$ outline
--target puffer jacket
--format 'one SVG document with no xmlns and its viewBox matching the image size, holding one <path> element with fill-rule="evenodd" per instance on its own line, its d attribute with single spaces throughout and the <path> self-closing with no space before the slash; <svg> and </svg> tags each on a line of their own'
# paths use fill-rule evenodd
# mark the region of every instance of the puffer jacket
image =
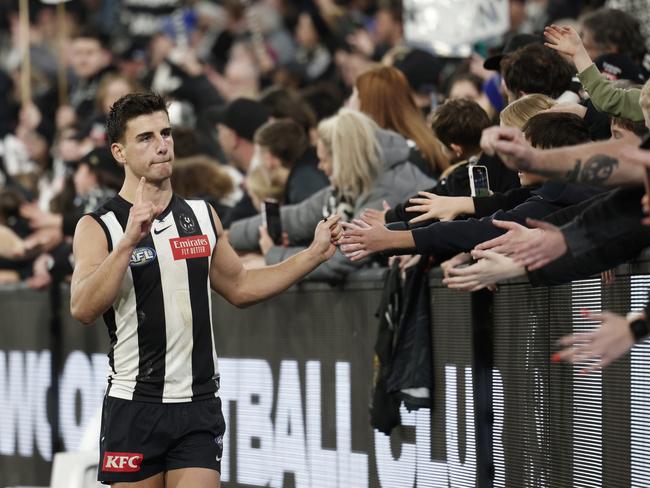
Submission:
<svg viewBox="0 0 650 488">
<path fill-rule="evenodd" d="M 365 194 L 360 196 L 353 205 L 353 216 L 358 217 L 365 208 L 382 209 L 382 201 L 386 201 L 393 207 L 418 191 L 432 186 L 436 182 L 425 175 L 414 165 L 408 161 L 409 147 L 405 139 L 395 132 L 380 129 L 376 134 L 381 148 L 384 171 L 379 175 L 371 189 Z M 324 215 L 331 206 L 331 198 L 334 192 L 332 186 L 321 190 L 298 204 L 285 206 L 280 209 L 283 231 L 289 235 L 290 247 L 274 246 L 266 256 L 266 264 L 274 264 L 282 261 L 306 248 L 305 243 L 311 242 L 315 228 Z M 229 241 L 237 251 L 255 251 L 259 249 L 259 227 L 262 223 L 261 215 L 234 222 L 229 231 Z M 367 260 L 352 262 L 338 250 L 329 261 L 322 264 L 308 276 L 309 280 L 340 281 L 351 271 L 366 264 Z"/>
</svg>

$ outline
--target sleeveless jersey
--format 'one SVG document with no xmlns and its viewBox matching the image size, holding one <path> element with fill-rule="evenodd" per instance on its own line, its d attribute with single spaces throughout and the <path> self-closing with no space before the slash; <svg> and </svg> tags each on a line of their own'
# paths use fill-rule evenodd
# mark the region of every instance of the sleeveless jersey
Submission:
<svg viewBox="0 0 650 488">
<path fill-rule="evenodd" d="M 108 329 L 111 345 L 109 356 L 110 370 L 107 395 L 121 399 L 154 402 L 190 402 L 218 396 L 219 378 L 212 323 L 209 271 L 212 253 L 217 241 L 217 232 L 208 203 L 201 200 L 185 200 L 174 194 L 167 208 L 154 220 L 149 234 L 139 242 L 133 251 L 117 297 L 103 317 Z M 122 238 L 128 219 L 131 204 L 118 195 L 90 214 L 100 225 L 105 232 L 110 253 Z"/>
</svg>

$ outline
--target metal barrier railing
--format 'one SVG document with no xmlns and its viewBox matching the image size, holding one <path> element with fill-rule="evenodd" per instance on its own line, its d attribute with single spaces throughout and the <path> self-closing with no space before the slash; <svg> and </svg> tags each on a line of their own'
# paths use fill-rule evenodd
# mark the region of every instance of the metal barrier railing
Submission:
<svg viewBox="0 0 650 488">
<path fill-rule="evenodd" d="M 597 278 L 551 288 L 532 288 L 524 281 L 507 282 L 495 293 L 464 294 L 444 288 L 434 271 L 430 280 L 433 365 L 433 410 L 401 411 L 402 425 L 388 437 L 371 430 L 368 419 L 377 308 L 382 287 L 381 270 L 370 270 L 341 286 L 305 282 L 263 304 L 239 311 L 216 296 L 213 308 L 214 329 L 222 376 L 222 398 L 228 427 L 222 476 L 225 487 L 252 486 L 372 487 L 417 486 L 518 487 L 645 486 L 650 473 L 650 371 L 650 345 L 643 344 L 602 373 L 582 377 L 572 366 L 549 364 L 555 340 L 563 334 L 593 326 L 575 313 L 579 307 L 606 308 L 621 313 L 643 304 L 650 288 L 650 263 L 644 260 L 619 268 L 616 283 L 604 287 Z M 102 323 L 85 328 L 69 317 L 68 288 L 64 284 L 59 295 L 18 288 L 0 290 L 0 485 L 47 485 L 53 451 L 76 449 L 86 426 L 101 404 L 107 369 L 108 336 Z"/>
</svg>

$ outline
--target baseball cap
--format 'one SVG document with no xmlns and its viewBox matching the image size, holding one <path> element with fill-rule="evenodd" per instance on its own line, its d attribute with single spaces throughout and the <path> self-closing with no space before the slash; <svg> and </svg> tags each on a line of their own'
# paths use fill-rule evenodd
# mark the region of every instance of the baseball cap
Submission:
<svg viewBox="0 0 650 488">
<path fill-rule="evenodd" d="M 594 63 L 602 74 L 609 79 L 614 81 L 623 79 L 631 81 L 635 83 L 642 84 L 646 81 L 641 70 L 627 55 L 616 53 L 610 53 L 599 56 Z"/>
<path fill-rule="evenodd" d="M 510 37 L 504 46 L 502 53 L 489 57 L 485 60 L 483 65 L 485 69 L 490 70 L 499 71 L 501 61 L 504 57 L 520 48 L 530 44 L 538 43 L 543 45 L 543 40 L 541 36 L 526 34 L 515 34 L 514 36 Z"/>
<path fill-rule="evenodd" d="M 406 77 L 412 90 L 418 93 L 429 93 L 434 92 L 438 84 L 441 70 L 442 70 L 442 64 L 438 58 L 432 54 L 422 49 L 412 49 L 404 53 L 397 53 L 394 63 L 394 67 L 400 70 Z"/>
<path fill-rule="evenodd" d="M 238 136 L 252 142 L 256 131 L 260 127 L 269 120 L 270 116 L 269 110 L 262 103 L 246 98 L 238 98 L 221 107 L 208 109 L 206 114 L 208 121 L 214 125 L 220 123 L 228 127 L 238 134 Z"/>
</svg>

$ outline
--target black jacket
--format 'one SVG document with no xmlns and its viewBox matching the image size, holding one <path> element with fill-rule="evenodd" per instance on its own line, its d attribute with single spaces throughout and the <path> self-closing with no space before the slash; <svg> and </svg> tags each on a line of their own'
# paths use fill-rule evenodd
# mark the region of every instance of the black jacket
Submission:
<svg viewBox="0 0 650 488">
<path fill-rule="evenodd" d="M 311 196 L 323 188 L 327 187 L 330 183 L 328 178 L 323 172 L 318 169 L 318 160 L 315 149 L 310 146 L 291 169 L 286 182 L 284 198 L 284 204 L 288 205 L 298 203 Z"/>
<path fill-rule="evenodd" d="M 526 218 L 540 219 L 560 209 L 581 202 L 604 190 L 598 188 L 554 181 L 547 181 L 539 189 L 532 192 L 532 196 L 522 204 L 510 210 L 505 211 L 501 210 L 488 217 L 478 219 L 472 218 L 462 221 L 438 222 L 422 228 L 411 230 L 418 253 L 434 254 L 438 260 L 453 256 L 458 252 L 470 250 L 480 243 L 495 238 L 505 232 L 492 224 L 492 219 L 512 221 L 525 225 Z"/>
<path fill-rule="evenodd" d="M 248 218 L 259 214 L 258 210 L 255 207 L 251 198 L 248 192 L 244 191 L 242 198 L 241 198 L 222 220 L 222 224 L 225 229 L 230 228 L 231 224 L 236 221 Z"/>
<path fill-rule="evenodd" d="M 474 217 L 480 218 L 489 216 L 500 210 L 508 210 L 514 208 L 528 200 L 532 196 L 534 191 L 539 190 L 540 185 L 533 186 L 514 188 L 503 193 L 496 193 L 487 197 L 474 197 L 473 201 L 475 209 Z"/>
<path fill-rule="evenodd" d="M 640 201 L 644 193 L 643 187 L 629 187 L 617 189 L 551 215 L 544 219 L 556 225 L 560 226 L 568 247 L 568 252 L 557 260 L 540 269 L 527 273 L 532 286 L 563 284 L 578 279 L 582 279 L 612 268 L 636 257 L 645 247 L 650 246 L 650 227 L 642 225 L 643 212 Z"/>
<path fill-rule="evenodd" d="M 496 193 L 503 193 L 509 190 L 520 186 L 519 180 L 516 172 L 512 171 L 505 166 L 498 157 L 494 157 L 485 155 L 481 155 L 478 164 L 486 166 L 488 170 L 489 181 L 491 190 Z M 452 171 L 447 177 L 442 179 L 433 187 L 427 190 L 432 193 L 444 196 L 470 196 L 471 192 L 470 188 L 467 164 L 461 164 Z M 408 200 L 387 211 L 385 219 L 387 223 L 402 221 L 407 222 L 415 216 L 411 213 L 405 211 L 406 208 L 412 205 Z M 414 198 L 419 195 L 413 195 Z"/>
</svg>

